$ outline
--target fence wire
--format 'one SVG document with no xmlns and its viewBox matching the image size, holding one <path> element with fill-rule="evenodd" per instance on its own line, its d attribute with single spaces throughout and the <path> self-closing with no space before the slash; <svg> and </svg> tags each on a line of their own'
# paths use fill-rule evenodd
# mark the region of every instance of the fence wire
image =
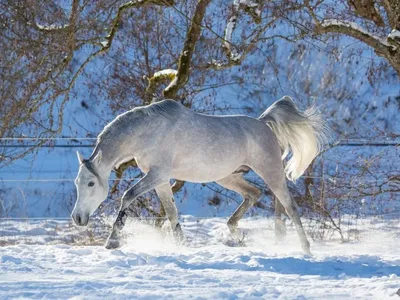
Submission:
<svg viewBox="0 0 400 300">
<path fill-rule="evenodd" d="M 70 141 L 74 142 L 89 141 L 95 141 L 98 139 L 95 137 L 50 137 L 46 138 L 32 137 L 3 137 L 5 138 L 0 138 L 0 142 L 4 144 L 0 147 L 7 148 L 27 148 L 36 146 L 22 143 L 16 144 L 8 144 L 4 143 L 9 141 L 25 142 L 30 141 L 48 141 L 52 142 L 57 141 Z M 364 146 L 379 147 L 396 146 L 400 146 L 400 141 L 396 139 L 390 138 L 381 140 L 371 139 L 339 139 L 331 143 L 326 147 L 325 151 L 326 151 L 335 147 L 345 147 L 343 146 L 352 147 Z M 85 147 L 94 147 L 96 144 L 53 144 L 49 145 L 43 144 L 38 147 L 45 148 L 62 148 Z"/>
<path fill-rule="evenodd" d="M 59 243 L 75 245 L 103 245 L 110 231 L 110 224 L 101 219 L 90 223 L 88 228 L 76 227 L 69 218 L 0 218 L 0 246 L 23 243 L 30 244 L 44 244 Z M 373 174 L 374 179 L 350 178 L 341 178 L 336 175 L 308 176 L 302 176 L 303 179 L 315 179 L 326 183 L 326 190 L 320 193 L 327 193 L 329 189 L 333 190 L 341 188 L 347 192 L 346 196 L 354 198 L 353 192 L 357 191 L 357 185 L 370 183 L 378 185 L 383 183 L 387 185 L 394 185 L 398 189 L 400 182 L 400 174 L 388 179 L 378 174 Z M 210 217 L 198 217 L 189 219 L 181 218 L 182 227 L 191 230 L 190 238 L 193 246 L 207 242 L 210 236 L 210 229 L 204 225 Z M 305 226 L 310 236 L 314 239 L 325 239 L 334 235 L 337 229 L 324 219 L 316 219 L 310 218 L 305 221 Z M 375 217 L 381 217 L 386 213 L 382 211 L 374 215 L 370 211 L 364 213 L 362 205 L 358 214 L 347 219 L 347 223 L 340 219 L 335 225 L 339 224 L 348 237 L 352 234 L 356 237 L 362 231 L 359 220 L 364 216 Z M 32 147 L 32 145 L 1 145 L 1 142 L 16 141 L 20 142 L 39 141 L 66 141 L 71 142 L 94 141 L 98 138 L 86 137 L 76 138 L 72 137 L 50 138 L 18 137 L 16 138 L 11 137 L 7 138 L 0 138 L 0 147 L 22 147 L 27 146 Z M 330 147 L 343 146 L 387 146 L 396 147 L 400 146 L 400 141 L 387 140 L 379 141 L 367 139 L 345 139 L 334 142 Z M 18 183 L 41 182 L 73 182 L 75 178 L 38 178 L 8 179 L 0 179 L 0 182 Z M 69 144 L 67 145 L 43 145 L 47 147 L 93 147 L 93 144 Z M 154 217 L 141 217 L 135 219 L 150 224 L 158 219 L 166 219 Z M 128 178 L 115 178 L 109 179 L 110 182 L 133 181 L 138 177 Z M 399 204 L 389 212 L 399 214 Z M 228 218 L 220 218 L 220 222 L 226 222 Z M 337 187 L 338 183 L 342 183 L 343 187 Z M 375 197 L 375 195 L 367 195 L 364 197 Z M 392 199 L 392 203 L 399 200 L 400 199 Z M 356 204 L 362 203 L 362 198 Z M 267 229 L 272 230 L 271 224 Z"/>
</svg>

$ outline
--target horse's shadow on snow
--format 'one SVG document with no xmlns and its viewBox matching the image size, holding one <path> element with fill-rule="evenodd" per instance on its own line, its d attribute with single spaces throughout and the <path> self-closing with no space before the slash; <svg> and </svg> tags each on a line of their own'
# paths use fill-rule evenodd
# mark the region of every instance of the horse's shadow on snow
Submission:
<svg viewBox="0 0 400 300">
<path fill-rule="evenodd" d="M 244 255 L 233 257 L 222 262 L 220 261 L 216 262 L 192 263 L 181 259 L 173 262 L 182 269 L 201 270 L 210 269 L 223 270 L 225 269 L 243 271 L 264 271 L 282 274 L 309 275 L 315 275 L 330 278 L 343 278 L 350 277 L 369 278 L 374 276 L 381 277 L 393 274 L 400 276 L 400 266 L 389 264 L 382 261 L 379 257 L 365 255 L 349 259 L 344 257 L 330 257 L 321 261 L 317 261 L 312 259 L 295 258 L 291 257 L 275 258 L 267 258 L 259 256 L 253 256 Z M 167 257 L 163 257 L 164 261 L 169 259 Z M 172 257 L 169 257 L 170 263 L 171 262 Z"/>
</svg>

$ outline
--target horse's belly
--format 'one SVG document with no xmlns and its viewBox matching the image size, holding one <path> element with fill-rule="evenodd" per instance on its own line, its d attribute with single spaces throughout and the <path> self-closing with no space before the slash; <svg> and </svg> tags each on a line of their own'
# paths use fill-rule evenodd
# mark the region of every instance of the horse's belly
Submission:
<svg viewBox="0 0 400 300">
<path fill-rule="evenodd" d="M 222 172 L 214 170 L 212 170 L 208 172 L 199 173 L 197 174 L 193 172 L 177 172 L 173 177 L 174 179 L 196 183 L 201 183 L 212 182 L 217 181 L 228 176 L 230 174 L 234 172 L 234 170 L 230 172 Z"/>
<path fill-rule="evenodd" d="M 231 174 L 237 169 L 240 164 L 237 161 L 233 160 L 228 162 L 223 163 L 224 161 L 217 163 L 199 162 L 195 163 L 181 164 L 173 170 L 173 178 L 180 180 L 198 183 L 217 181 L 221 179 L 226 177 Z"/>
</svg>

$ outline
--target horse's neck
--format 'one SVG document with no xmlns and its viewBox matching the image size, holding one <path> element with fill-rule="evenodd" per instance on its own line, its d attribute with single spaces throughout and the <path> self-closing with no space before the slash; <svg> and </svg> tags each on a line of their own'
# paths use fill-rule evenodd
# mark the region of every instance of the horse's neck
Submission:
<svg viewBox="0 0 400 300">
<path fill-rule="evenodd" d="M 102 157 L 101 162 L 99 167 L 99 171 L 103 174 L 107 174 L 108 177 L 114 168 L 119 166 L 125 162 L 129 161 L 129 160 L 133 159 L 131 150 L 129 153 L 125 153 L 116 150 L 113 146 L 118 144 L 111 145 L 103 143 L 98 144 L 93 152 L 92 157 L 95 157 L 101 149 Z"/>
<path fill-rule="evenodd" d="M 137 154 L 140 149 L 136 142 L 138 137 L 147 127 L 141 126 L 142 122 L 140 118 L 136 118 L 132 120 L 128 118 L 133 116 L 127 113 L 117 122 L 112 123 L 100 140 L 92 154 L 93 158 L 96 152 L 102 151 L 103 156 L 101 165 L 105 172 L 111 172 L 113 168 L 117 167 L 123 163 L 133 159 L 133 154 Z M 128 140 L 129 146 L 126 145 Z M 133 131 L 132 125 L 135 127 Z"/>
</svg>

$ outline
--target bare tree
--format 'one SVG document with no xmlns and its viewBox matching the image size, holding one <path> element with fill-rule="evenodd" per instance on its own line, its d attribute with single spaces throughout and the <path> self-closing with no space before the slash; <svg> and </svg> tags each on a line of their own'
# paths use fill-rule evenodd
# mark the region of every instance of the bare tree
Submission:
<svg viewBox="0 0 400 300">
<path fill-rule="evenodd" d="M 171 0 L 140 0 L 58 1 L 54 0 L 32 1 L 4 1 L 0 5 L 0 19 L 1 33 L 0 48 L 2 52 L 0 79 L 0 94 L 2 106 L 0 113 L 0 138 L 25 135 L 48 137 L 60 135 L 63 129 L 64 108 L 68 101 L 76 101 L 76 82 L 81 79 L 92 90 L 105 99 L 113 114 L 166 97 L 176 99 L 191 108 L 197 95 L 201 94 L 203 103 L 213 105 L 213 99 L 220 89 L 230 85 L 241 86 L 244 107 L 251 97 L 261 99 L 263 82 L 260 77 L 261 67 L 254 62 L 258 54 L 272 66 L 272 73 L 276 71 L 273 45 L 279 40 L 298 45 L 290 59 L 297 62 L 308 48 L 298 41 L 324 44 L 330 41 L 332 35 L 348 36 L 372 48 L 377 55 L 385 59 L 388 65 L 400 76 L 400 9 L 398 0 L 292 1 L 231 0 L 231 2 L 202 0 L 175 1 Z M 21 150 L 1 148 L 0 163 L 7 164 L 45 142 L 39 141 Z M 105 74 L 96 74 L 90 71 L 90 66 L 98 63 L 108 65 Z M 136 163 L 132 161 L 120 167 L 118 174 L 122 175 L 124 170 Z M 182 187 L 183 182 L 176 182 L 175 191 Z M 259 92 L 253 87 L 257 84 L 260 88 Z M 305 186 L 313 184 L 311 179 Z M 330 81 L 327 74 L 326 79 L 328 85 Z M 304 90 L 309 89 L 305 83 Z"/>
<path fill-rule="evenodd" d="M 151 100 L 154 96 L 160 97 L 157 88 L 162 80 L 168 79 L 170 83 L 164 88 L 162 94 L 170 98 L 193 96 L 194 90 L 189 91 L 194 80 L 205 81 L 205 77 L 213 79 L 218 83 L 218 79 L 227 75 L 223 71 L 219 76 L 216 71 L 233 70 L 244 62 L 247 56 L 257 50 L 260 43 L 277 39 L 292 41 L 303 39 L 317 39 L 323 35 L 337 33 L 352 37 L 373 48 L 378 55 L 384 57 L 399 75 L 400 70 L 399 5 L 397 0 L 350 0 L 346 2 L 338 1 L 279 1 L 233 0 L 231 6 L 226 6 L 226 2 L 215 4 L 206 12 L 210 1 L 137 0 L 127 2 L 104 0 L 95 3 L 75 1 L 4 1 L 1 5 L 1 48 L 3 53 L 1 79 L 2 84 L 1 99 L 4 104 L 1 115 L 0 137 L 18 136 L 23 126 L 25 133 L 46 137 L 62 133 L 63 109 L 70 98 L 75 82 L 89 64 L 98 57 L 103 60 L 114 60 L 113 72 L 118 84 L 104 91 L 111 99 L 119 97 L 120 101 L 112 101 L 111 105 L 119 108 L 126 97 Z M 124 77 L 126 62 L 116 61 L 119 54 L 125 50 L 131 52 L 131 42 L 136 46 L 134 66 L 139 73 L 130 80 Z M 274 33 L 273 29 L 281 21 L 293 29 L 290 34 Z M 27 153 L 9 153 L 2 152 L 3 162 Z M 119 45 L 113 45 L 116 39 Z M 144 76 L 147 80 L 138 79 Z M 135 103 L 142 104 L 143 100 Z"/>
</svg>

